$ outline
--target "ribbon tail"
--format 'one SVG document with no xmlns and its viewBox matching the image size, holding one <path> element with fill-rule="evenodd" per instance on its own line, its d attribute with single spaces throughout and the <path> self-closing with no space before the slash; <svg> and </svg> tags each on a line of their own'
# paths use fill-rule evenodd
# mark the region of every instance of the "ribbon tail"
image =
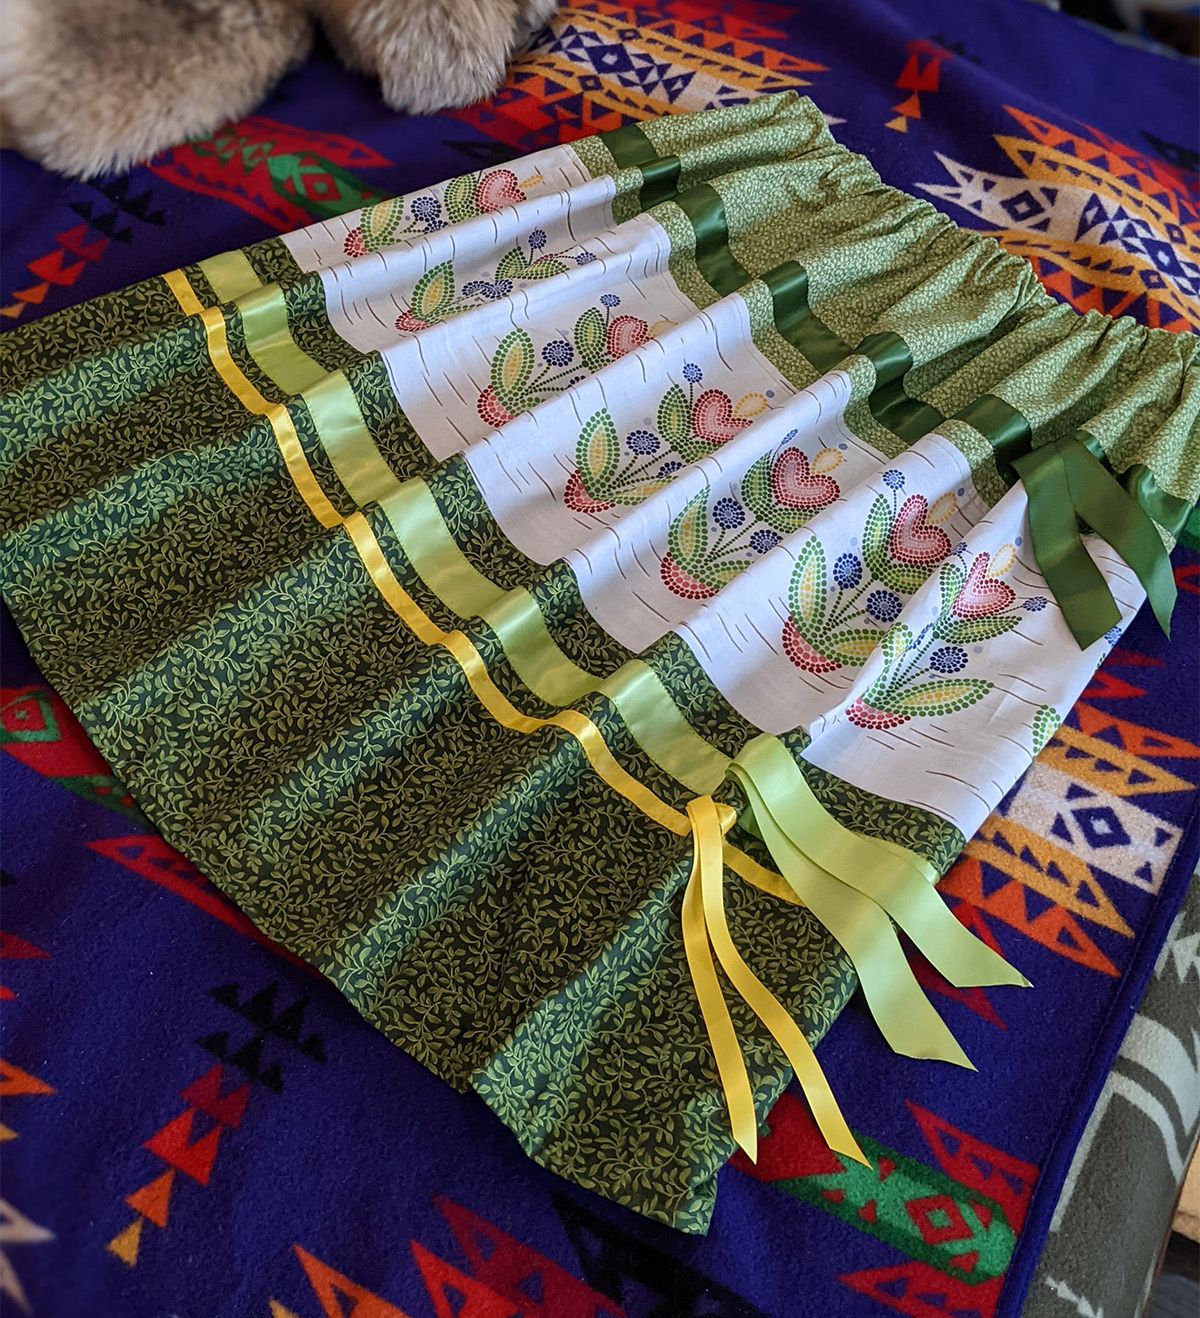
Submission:
<svg viewBox="0 0 1200 1318">
<path fill-rule="evenodd" d="M 810 861 L 779 825 L 751 775 L 736 761 L 731 770 L 749 799 L 765 843 L 784 878 L 802 901 L 847 953 L 855 967 L 870 1010 L 890 1047 L 899 1054 L 924 1059 L 941 1060 L 973 1070 L 974 1066 L 920 988 L 906 960 L 893 925 L 886 913 L 874 902 Z"/>
<path fill-rule="evenodd" d="M 1153 612 L 1165 635 L 1170 636 L 1170 622 L 1177 596 L 1177 590 L 1168 555 L 1151 518 L 1136 500 L 1083 444 L 1073 442 L 1063 450 L 1064 469 L 1075 509 L 1092 530 L 1112 547 L 1134 572 L 1145 590 Z"/>
<path fill-rule="evenodd" d="M 734 1140 L 753 1162 L 757 1157 L 757 1119 L 749 1080 L 741 1050 L 718 977 L 710 946 L 703 905 L 700 876 L 703 854 L 700 845 L 694 845 L 692 866 L 683 902 L 682 923 L 685 954 L 702 1017 L 712 1048 L 729 1115 Z"/>
<path fill-rule="evenodd" d="M 1040 446 L 1012 464 L 1027 490 L 1030 538 L 1035 559 L 1063 614 L 1065 620 L 1081 649 L 1086 649 L 1120 622 L 1120 612 L 1104 578 L 1085 547 L 1078 526 L 1078 518 L 1065 463 L 1059 444 Z"/>
<path fill-rule="evenodd" d="M 878 905 L 903 930 L 934 967 L 955 987 L 1003 985 L 1029 987 L 1028 981 L 998 953 L 960 924 L 935 889 L 937 875 L 932 865 L 903 847 L 852 832 L 835 821 L 818 801 L 795 762 L 777 738 L 763 736 L 749 743 L 738 757 L 738 765 L 754 779 L 756 789 L 767 803 L 777 829 L 788 836 L 794 848 L 818 867 Z M 787 826 L 781 822 L 786 809 Z"/>
<path fill-rule="evenodd" d="M 704 920 L 703 898 L 700 894 L 700 848 L 696 847 L 692 859 L 692 867 L 683 896 L 683 949 L 704 1024 L 729 1113 L 729 1121 L 737 1147 L 753 1162 L 758 1160 L 758 1121 L 746 1066 L 737 1037 L 708 943 L 708 930 Z"/>
<path fill-rule="evenodd" d="M 687 811 L 692 818 L 696 850 L 700 856 L 700 885 L 704 918 L 718 961 L 733 985 L 779 1045 L 793 1069 L 823 1138 L 833 1151 L 865 1165 L 870 1165 L 848 1126 L 810 1044 L 785 1007 L 757 977 L 735 947 L 729 928 L 724 906 L 723 830 L 717 805 L 707 796 L 690 803 Z"/>
</svg>

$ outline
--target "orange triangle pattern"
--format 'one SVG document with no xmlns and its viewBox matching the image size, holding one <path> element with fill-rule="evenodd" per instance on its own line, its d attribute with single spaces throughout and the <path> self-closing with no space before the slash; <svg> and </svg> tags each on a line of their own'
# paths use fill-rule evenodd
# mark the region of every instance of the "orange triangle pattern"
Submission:
<svg viewBox="0 0 1200 1318">
<path fill-rule="evenodd" d="M 1015 879 L 1079 917 L 1109 929 L 1125 938 L 1132 938 L 1134 932 L 1094 876 L 1088 864 L 1079 857 L 1011 819 L 991 817 L 967 846 L 966 853 Z"/>
<path fill-rule="evenodd" d="M 25 1095 L 49 1095 L 55 1092 L 54 1088 L 35 1076 L 0 1057 L 0 1097 L 9 1098 Z"/>
<path fill-rule="evenodd" d="M 161 1175 L 127 1197 L 125 1201 L 128 1207 L 160 1228 L 166 1228 L 168 1217 L 170 1195 L 175 1175 L 174 1170 L 169 1169 Z"/>
<path fill-rule="evenodd" d="M 323 1318 L 410 1318 L 405 1312 L 345 1276 L 297 1245 L 292 1247 L 303 1268 L 312 1290 L 322 1307 Z"/>
<path fill-rule="evenodd" d="M 1010 926 L 1054 953 L 1092 970 L 1116 978 L 1119 973 L 1116 967 L 1084 930 L 1079 921 L 1061 907 L 1052 904 L 1040 912 L 1032 913 L 1026 899 L 1026 886 L 1019 878 L 1010 878 L 988 892 L 985 888 L 983 871 L 984 863 L 976 856 L 965 854 L 942 881 L 940 888 L 947 895 L 959 897 Z"/>
</svg>

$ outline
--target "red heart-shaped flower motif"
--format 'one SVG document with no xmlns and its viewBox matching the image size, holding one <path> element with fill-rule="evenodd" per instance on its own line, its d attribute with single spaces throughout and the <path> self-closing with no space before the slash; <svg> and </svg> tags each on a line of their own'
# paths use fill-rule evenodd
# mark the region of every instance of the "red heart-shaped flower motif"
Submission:
<svg viewBox="0 0 1200 1318">
<path fill-rule="evenodd" d="M 484 212 L 494 211 L 504 206 L 527 200 L 525 194 L 518 185 L 516 175 L 509 169 L 500 169 L 485 173 L 476 186 L 475 199 L 476 205 Z"/>
<path fill-rule="evenodd" d="M 978 555 L 972 563 L 965 580 L 952 605 L 952 614 L 963 619 L 974 619 L 998 613 L 1010 606 L 1015 600 L 1015 593 L 1005 582 L 986 576 L 990 556 L 986 552 Z"/>
<path fill-rule="evenodd" d="M 692 412 L 692 426 L 696 435 L 707 442 L 719 445 L 725 443 L 751 422 L 749 418 L 735 417 L 729 397 L 722 390 L 707 390 L 696 399 Z"/>
<path fill-rule="evenodd" d="M 795 510 L 818 510 L 834 502 L 840 494 L 840 486 L 831 477 L 813 473 L 806 455 L 800 449 L 788 448 L 778 455 L 771 469 L 771 493 L 775 502 L 785 508 Z"/>
<path fill-rule="evenodd" d="M 907 498 L 899 510 L 889 536 L 889 551 L 893 559 L 904 564 L 931 567 L 946 557 L 952 550 L 950 539 L 941 528 L 927 523 L 928 503 L 923 495 L 914 495 Z"/>
<path fill-rule="evenodd" d="M 363 257 L 367 250 L 362 227 L 356 226 L 348 232 L 343 242 L 343 249 L 345 254 L 353 258 Z"/>
<path fill-rule="evenodd" d="M 611 321 L 607 329 L 606 345 L 609 356 L 616 359 L 641 346 L 647 341 L 648 331 L 647 323 L 643 319 L 623 314 Z"/>
<path fill-rule="evenodd" d="M 501 401 L 492 386 L 488 385 L 482 392 L 477 401 L 477 412 L 485 423 L 494 428 L 498 428 L 513 420 L 513 415 Z"/>
<path fill-rule="evenodd" d="M 880 710 L 868 704 L 861 697 L 847 707 L 845 712 L 853 723 L 861 727 L 872 730 L 885 730 L 899 726 L 909 721 L 909 715 Z"/>
</svg>

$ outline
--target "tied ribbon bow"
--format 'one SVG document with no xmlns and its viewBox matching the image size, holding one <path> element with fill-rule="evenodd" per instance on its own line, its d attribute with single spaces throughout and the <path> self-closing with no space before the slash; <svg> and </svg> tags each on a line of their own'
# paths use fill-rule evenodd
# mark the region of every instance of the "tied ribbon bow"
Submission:
<svg viewBox="0 0 1200 1318">
<path fill-rule="evenodd" d="M 1027 489 L 1030 534 L 1034 556 L 1078 644 L 1085 650 L 1122 619 L 1108 584 L 1085 547 L 1079 530 L 1082 521 L 1123 558 L 1141 583 L 1162 630 L 1168 635 L 1177 591 L 1168 556 L 1150 515 L 1102 464 L 1090 448 L 1091 438 L 1065 437 L 1051 444 L 1041 445 L 1013 461 L 1012 467 Z"/>
<path fill-rule="evenodd" d="M 1029 987 L 1025 978 L 957 921 L 933 888 L 938 874 L 926 860 L 898 845 L 852 832 L 832 818 L 813 794 L 794 759 L 777 738 L 764 734 L 747 743 L 729 769 L 749 802 L 740 823 L 761 837 L 792 894 L 838 941 L 854 965 L 871 1012 L 890 1046 L 905 1055 L 974 1067 L 917 984 L 897 935 L 898 926 L 949 982 L 958 987 L 1005 985 Z M 824 1139 L 835 1152 L 865 1162 L 808 1042 L 785 1009 L 753 973 L 732 942 L 723 905 L 723 836 L 737 819 L 732 808 L 701 795 L 687 805 L 693 840 L 693 861 L 683 906 L 684 944 L 693 984 L 713 1049 L 736 1143 L 755 1160 L 758 1125 L 745 1064 L 712 957 L 765 1026 L 791 1062 Z"/>
</svg>

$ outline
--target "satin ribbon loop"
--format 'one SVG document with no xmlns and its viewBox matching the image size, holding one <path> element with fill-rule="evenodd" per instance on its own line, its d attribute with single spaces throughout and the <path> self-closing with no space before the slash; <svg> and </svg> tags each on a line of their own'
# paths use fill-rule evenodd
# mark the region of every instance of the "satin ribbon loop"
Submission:
<svg viewBox="0 0 1200 1318">
<path fill-rule="evenodd" d="M 1141 582 L 1159 625 L 1168 636 L 1177 591 L 1168 556 L 1151 516 L 1077 435 L 1036 447 L 1011 464 L 1027 491 L 1030 535 L 1034 556 L 1080 648 L 1086 649 L 1122 620 L 1109 587 L 1081 539 L 1081 521 L 1118 553 Z"/>
<path fill-rule="evenodd" d="M 724 908 L 724 835 L 737 817 L 731 808 L 704 794 L 690 801 L 686 810 L 692 828 L 693 860 L 683 904 L 682 921 L 685 953 L 727 1104 L 734 1140 L 753 1162 L 757 1156 L 757 1115 L 745 1062 L 717 971 L 717 962 L 739 995 L 766 1027 L 793 1067 L 822 1136 L 833 1151 L 869 1166 L 841 1112 L 811 1046 L 786 1009 L 750 969 L 733 942 Z"/>
</svg>

